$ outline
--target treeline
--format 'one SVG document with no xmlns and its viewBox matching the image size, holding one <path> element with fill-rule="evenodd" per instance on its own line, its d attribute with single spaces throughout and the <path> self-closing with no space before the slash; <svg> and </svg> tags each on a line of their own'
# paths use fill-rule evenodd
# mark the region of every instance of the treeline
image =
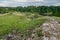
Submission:
<svg viewBox="0 0 60 40">
<path fill-rule="evenodd" d="M 55 16 L 60 16 L 60 6 L 37 6 L 39 7 L 33 6 L 24 7 L 18 6 L 20 7 L 0 7 L 0 13 L 3 13 L 1 14 L 5 13 L 17 11 L 18 12 L 30 12 L 35 13 L 35 12 L 40 14 L 41 15 Z"/>
</svg>

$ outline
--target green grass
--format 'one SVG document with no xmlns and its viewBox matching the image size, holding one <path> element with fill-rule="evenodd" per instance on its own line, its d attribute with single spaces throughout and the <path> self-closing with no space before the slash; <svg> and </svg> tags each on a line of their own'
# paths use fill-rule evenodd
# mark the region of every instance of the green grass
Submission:
<svg viewBox="0 0 60 40">
<path fill-rule="evenodd" d="M 28 18 L 23 17 L 21 18 L 20 16 L 12 15 L 8 15 L 4 16 L 0 16 L 0 38 L 4 35 L 9 34 L 7 33 L 11 33 L 9 32 L 13 30 L 11 29 L 19 30 L 20 31 L 24 31 L 29 28 L 36 27 L 36 26 L 41 24 L 46 20 L 42 17 L 36 18 L 37 19 L 32 19 L 28 20 Z"/>
<path fill-rule="evenodd" d="M 60 20 L 60 17 L 57 17 L 53 16 L 52 18 L 57 19 L 55 20 Z"/>
</svg>

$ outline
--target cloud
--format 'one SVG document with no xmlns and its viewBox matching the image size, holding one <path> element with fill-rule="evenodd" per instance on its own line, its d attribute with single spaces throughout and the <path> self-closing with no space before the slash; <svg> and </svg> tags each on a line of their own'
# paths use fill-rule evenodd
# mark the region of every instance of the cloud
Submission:
<svg viewBox="0 0 60 40">
<path fill-rule="evenodd" d="M 60 7 L 60 3 L 57 3 L 53 5 L 58 6 L 59 5 Z"/>
<path fill-rule="evenodd" d="M 40 1 L 45 1 L 43 0 L 34 0 L 39 2 Z"/>
<path fill-rule="evenodd" d="M 12 1 L 21 2 L 34 2 L 37 1 L 35 2 L 43 1 L 45 0 L 14 0 Z"/>
<path fill-rule="evenodd" d="M 56 7 L 56 5 L 60 6 L 60 0 L 0 0 L 0 6 L 11 6 L 15 7 L 16 6 L 28 6 L 35 5 L 33 6 L 37 5 L 36 6 L 46 5 L 50 6 L 51 5 L 55 5 Z"/>
<path fill-rule="evenodd" d="M 27 2 L 29 0 L 14 0 L 12 1 L 21 2 Z"/>
<path fill-rule="evenodd" d="M 6 7 L 7 5 L 7 7 L 12 6 L 15 6 L 15 4 L 16 2 L 8 0 L 3 0 L 5 1 L 0 1 L 0 6 L 2 6 Z M 13 5 L 13 4 L 14 4 L 14 5 Z"/>
<path fill-rule="evenodd" d="M 0 3 L 0 6 L 6 6 L 6 4 L 2 3 Z"/>
<path fill-rule="evenodd" d="M 7 1 L 2 1 L 1 3 L 0 1 L 0 6 L 7 6 L 9 2 Z"/>
</svg>

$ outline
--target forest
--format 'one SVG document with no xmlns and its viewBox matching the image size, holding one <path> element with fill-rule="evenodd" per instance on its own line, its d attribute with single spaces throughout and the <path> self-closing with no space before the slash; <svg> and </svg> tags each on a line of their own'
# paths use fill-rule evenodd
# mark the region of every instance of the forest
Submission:
<svg viewBox="0 0 60 40">
<path fill-rule="evenodd" d="M 60 6 L 29 6 L 25 7 L 19 6 L 17 7 L 0 7 L 0 14 L 2 14 L 10 12 L 16 12 L 14 11 L 19 12 L 26 12 L 37 13 L 43 16 L 60 16 Z"/>
</svg>

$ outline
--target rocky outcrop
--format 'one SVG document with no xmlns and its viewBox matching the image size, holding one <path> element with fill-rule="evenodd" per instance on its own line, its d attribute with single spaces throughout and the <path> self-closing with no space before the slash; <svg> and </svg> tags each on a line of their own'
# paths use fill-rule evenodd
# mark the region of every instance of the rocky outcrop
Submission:
<svg viewBox="0 0 60 40">
<path fill-rule="evenodd" d="M 37 33 L 37 29 L 31 30 L 33 29 L 29 29 L 24 33 L 18 33 L 15 31 L 14 31 L 11 33 L 3 37 L 4 38 L 0 40 L 40 40 L 40 38 Z"/>
<path fill-rule="evenodd" d="M 14 30 L 9 34 L 3 37 L 4 38 L 0 40 L 60 40 L 60 21 L 50 18 L 47 20 L 47 21 L 40 26 L 37 27 L 33 29 L 31 28 L 32 29 L 28 29 L 24 32 L 22 33 L 20 32 L 16 32 L 18 31 Z"/>
<path fill-rule="evenodd" d="M 60 25 L 59 21 L 58 21 L 54 19 L 50 19 L 46 22 L 42 24 L 44 25 L 41 26 L 43 37 L 42 35 L 42 40 L 60 40 Z"/>
</svg>

